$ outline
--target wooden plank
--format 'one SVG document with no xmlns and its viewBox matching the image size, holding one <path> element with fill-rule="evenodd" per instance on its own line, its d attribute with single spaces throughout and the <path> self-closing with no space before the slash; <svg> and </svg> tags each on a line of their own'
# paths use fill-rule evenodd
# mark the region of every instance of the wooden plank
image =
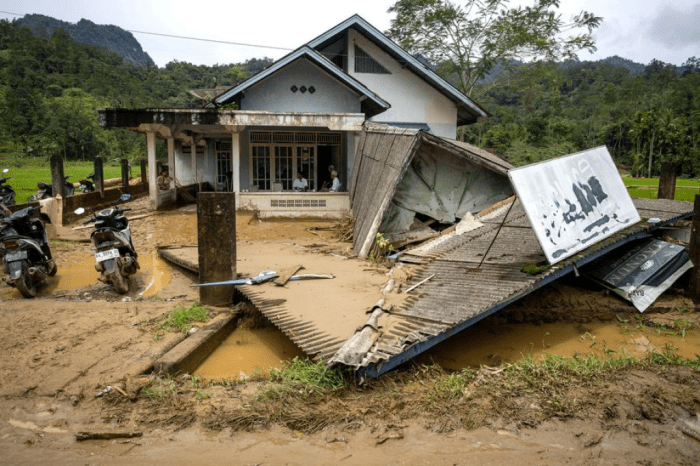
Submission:
<svg viewBox="0 0 700 466">
<path fill-rule="evenodd" d="M 283 286 L 289 281 L 290 277 L 300 270 L 303 269 L 303 265 L 297 265 L 284 269 L 279 272 L 279 276 L 273 281 L 277 286 Z"/>
</svg>

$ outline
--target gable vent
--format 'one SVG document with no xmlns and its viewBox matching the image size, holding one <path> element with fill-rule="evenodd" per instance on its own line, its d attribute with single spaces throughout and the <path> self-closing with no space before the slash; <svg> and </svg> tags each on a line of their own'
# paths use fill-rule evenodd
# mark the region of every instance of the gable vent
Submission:
<svg viewBox="0 0 700 466">
<path fill-rule="evenodd" d="M 363 50 L 355 44 L 355 72 L 360 73 L 385 74 L 391 74 L 389 71 Z"/>
</svg>

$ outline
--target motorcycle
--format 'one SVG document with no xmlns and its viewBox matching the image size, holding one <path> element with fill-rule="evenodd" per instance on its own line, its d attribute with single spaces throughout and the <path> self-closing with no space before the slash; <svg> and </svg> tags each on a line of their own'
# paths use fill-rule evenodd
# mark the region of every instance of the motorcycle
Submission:
<svg viewBox="0 0 700 466">
<path fill-rule="evenodd" d="M 17 288 L 25 298 L 31 298 L 36 295 L 37 285 L 48 276 L 55 276 L 57 268 L 50 251 L 47 234 L 42 219 L 35 215 L 40 211 L 40 207 L 27 207 L 16 212 L 0 216 L 0 254 L 5 274 L 4 281 L 10 286 Z M 48 216 L 42 215 L 45 221 L 49 221 Z"/>
<path fill-rule="evenodd" d="M 15 205 L 15 198 L 16 194 L 12 187 L 5 183 L 13 178 L 9 177 L 0 176 L 0 203 L 7 205 L 5 206 Z M 6 168 L 7 169 L 3 169 L 3 174 L 5 174 L 10 170 Z"/>
<path fill-rule="evenodd" d="M 41 182 L 37 183 L 38 189 L 37 194 L 28 198 L 26 202 L 32 202 L 53 197 L 52 190 L 52 185 L 46 183 Z M 70 175 L 64 176 L 64 186 L 65 184 L 64 193 L 65 197 L 73 196 L 75 191 L 74 185 L 67 181 Z"/>
<path fill-rule="evenodd" d="M 89 175 L 84 179 L 80 180 L 80 190 L 82 193 L 89 192 L 93 192 L 95 191 L 95 187 L 94 180 L 95 174 L 93 173 Z"/>
<path fill-rule="evenodd" d="M 132 210 L 130 208 L 114 208 L 103 209 L 83 224 L 95 223 L 95 229 L 91 235 L 96 262 L 95 268 L 100 274 L 99 280 L 104 283 L 113 285 L 117 293 L 124 294 L 128 292 L 131 275 L 135 274 L 140 268 L 137 258 L 137 254 L 133 245 L 130 227 L 127 219 L 122 213 Z M 122 194 L 119 199 L 122 203 L 131 198 L 130 194 Z M 82 208 L 75 210 L 76 215 L 81 215 L 86 211 Z"/>
</svg>

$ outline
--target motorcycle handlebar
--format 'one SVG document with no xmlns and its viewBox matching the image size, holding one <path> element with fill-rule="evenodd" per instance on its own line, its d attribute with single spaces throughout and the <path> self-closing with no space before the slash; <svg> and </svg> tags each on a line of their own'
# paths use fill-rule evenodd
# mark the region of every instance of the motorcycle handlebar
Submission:
<svg viewBox="0 0 700 466">
<path fill-rule="evenodd" d="M 82 223 L 85 225 L 86 225 L 95 221 L 96 221 L 96 218 L 94 217 Z"/>
</svg>

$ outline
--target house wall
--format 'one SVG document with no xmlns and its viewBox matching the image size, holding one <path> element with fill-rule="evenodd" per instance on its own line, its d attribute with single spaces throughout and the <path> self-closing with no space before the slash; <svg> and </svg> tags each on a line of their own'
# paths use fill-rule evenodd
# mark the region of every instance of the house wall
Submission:
<svg viewBox="0 0 700 466">
<path fill-rule="evenodd" d="M 182 144 L 178 141 L 175 145 L 174 157 L 175 163 L 175 175 L 178 182 L 182 185 L 187 185 L 202 182 L 208 182 L 215 187 L 216 177 L 216 158 L 213 140 L 209 140 L 207 145 L 204 149 L 204 154 L 197 154 L 196 159 L 195 168 L 192 163 L 191 154 L 182 152 Z"/>
<path fill-rule="evenodd" d="M 299 60 L 261 82 L 246 90 L 244 96 L 241 100 L 241 110 L 271 111 L 275 112 L 360 113 L 360 103 L 358 96 L 329 76 L 318 67 L 306 60 Z M 308 91 L 303 93 L 298 89 L 295 93 L 290 90 L 292 86 L 309 88 L 313 86 L 315 90 L 314 94 Z"/>
<path fill-rule="evenodd" d="M 349 58 L 348 73 L 391 104 L 391 108 L 384 112 L 377 115 L 369 120 L 381 122 L 414 123 L 427 123 L 435 135 L 452 139 L 456 139 L 457 115 L 457 109 L 454 103 L 423 80 L 407 69 L 402 68 L 400 64 L 363 36 L 350 28 L 349 33 Z M 354 44 L 356 44 L 392 73 L 390 74 L 356 73 L 354 65 Z"/>
</svg>

